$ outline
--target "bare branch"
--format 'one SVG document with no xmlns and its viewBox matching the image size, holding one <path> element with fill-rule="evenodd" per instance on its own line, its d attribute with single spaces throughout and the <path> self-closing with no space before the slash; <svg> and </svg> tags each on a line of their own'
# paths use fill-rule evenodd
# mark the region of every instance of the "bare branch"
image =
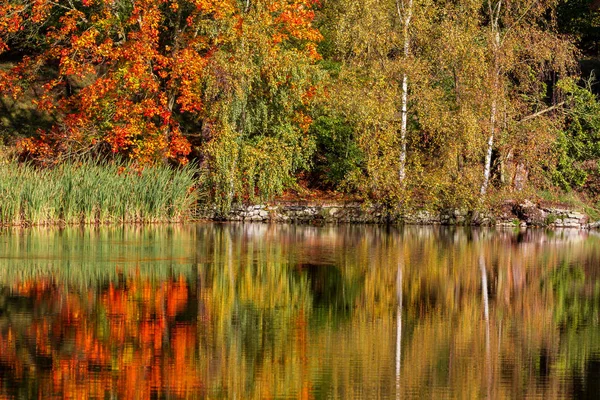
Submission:
<svg viewBox="0 0 600 400">
<path fill-rule="evenodd" d="M 564 101 L 555 105 L 542 110 L 535 113 L 527 116 L 518 121 L 518 123 L 522 123 L 530 120 L 547 113 L 552 111 L 563 106 L 566 102 Z"/>
<path fill-rule="evenodd" d="M 400 21 L 404 20 L 403 19 L 402 14 L 403 14 L 401 8 L 402 8 L 401 4 L 401 0 L 396 0 L 396 3 L 397 11 Z"/>
</svg>

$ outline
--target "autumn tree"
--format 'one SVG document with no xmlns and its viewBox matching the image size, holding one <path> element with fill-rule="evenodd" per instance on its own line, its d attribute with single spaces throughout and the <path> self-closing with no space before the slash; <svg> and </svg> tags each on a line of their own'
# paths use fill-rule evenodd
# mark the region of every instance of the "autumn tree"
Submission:
<svg viewBox="0 0 600 400">
<path fill-rule="evenodd" d="M 515 2 L 496 1 L 487 3 L 489 20 L 487 22 L 488 42 L 488 57 L 490 68 L 490 112 L 488 138 L 481 195 L 485 195 L 489 183 L 491 167 L 491 153 L 495 147 L 494 140 L 500 134 L 505 133 L 500 138 L 503 142 L 499 152 L 499 168 L 512 164 L 510 183 L 518 188 L 519 184 L 516 180 L 525 178 L 529 171 L 544 164 L 543 159 L 552 151 L 548 144 L 554 142 L 552 134 L 561 123 L 560 118 L 554 118 L 552 113 L 539 113 L 559 102 L 554 85 L 559 78 L 568 76 L 574 69 L 575 49 L 568 38 L 560 36 L 556 31 L 556 23 L 553 12 L 557 1 Z"/>
<path fill-rule="evenodd" d="M 10 69 L 2 72 L 0 92 L 18 97 L 35 85 L 41 92 L 34 105 L 55 120 L 52 128 L 20 143 L 21 151 L 45 162 L 82 154 L 110 152 L 124 154 L 142 163 L 169 160 L 185 162 L 192 149 L 188 138 L 192 138 L 218 198 L 241 201 L 258 193 L 267 196 L 279 192 L 292 181 L 294 172 L 306 164 L 312 145 L 307 133 L 310 122 L 310 104 L 316 94 L 314 62 L 320 58 L 315 47 L 321 36 L 312 25 L 315 2 L 311 0 L 262 0 L 243 2 L 232 0 L 94 0 L 59 2 L 12 0 L 0 6 L 0 51 L 20 50 L 20 60 Z"/>
<path fill-rule="evenodd" d="M 307 166 L 314 147 L 314 142 L 308 131 L 311 124 L 311 105 L 319 91 L 317 87 L 320 73 L 316 64 L 320 57 L 317 51 L 317 44 L 321 39 L 321 33 L 313 26 L 315 1 L 309 0 L 269 1 L 257 0 L 248 3 L 239 13 L 231 42 L 211 60 L 211 73 L 203 80 L 205 116 L 202 122 L 202 133 L 209 175 L 208 186 L 225 209 L 234 201 L 243 202 L 267 198 L 279 193 L 293 182 L 296 172 Z"/>
<path fill-rule="evenodd" d="M 184 160 L 190 149 L 174 113 L 176 103 L 180 112 L 195 112 L 199 104 L 198 92 L 190 89 L 192 77 L 200 73 L 216 36 L 200 35 L 200 29 L 208 21 L 218 20 L 233 12 L 233 7 L 220 7 L 217 14 L 216 5 L 207 2 L 149 1 L 116 2 L 99 0 L 70 3 L 62 3 L 18 1 L 11 2 L 3 8 L 18 7 L 23 18 L 22 29 L 37 30 L 37 35 L 30 37 L 34 51 L 5 73 L 3 92 L 18 96 L 30 85 L 41 85 L 42 94 L 34 101 L 37 107 L 53 117 L 56 122 L 50 131 L 42 132 L 39 140 L 29 139 L 21 143 L 22 150 L 46 161 L 58 157 L 66 157 L 107 149 L 115 153 L 124 153 L 145 163 L 164 158 Z"/>
<path fill-rule="evenodd" d="M 419 72 L 411 53 L 411 39 L 423 20 L 415 10 L 424 6 L 422 1 L 393 1 L 380 2 L 374 1 L 327 2 L 322 13 L 327 19 L 323 24 L 327 41 L 331 43 L 330 59 L 340 64 L 339 72 L 335 73 L 331 95 L 332 108 L 356 130 L 356 140 L 365 157 L 360 171 L 353 171 L 353 175 L 346 178 L 349 184 L 368 196 L 379 198 L 399 199 L 406 174 L 408 133 L 410 129 L 409 112 L 409 79 L 414 79 Z"/>
<path fill-rule="evenodd" d="M 417 201 L 444 206 L 461 204 L 474 207 L 487 192 L 493 177 L 499 176 L 498 184 L 519 189 L 528 177 L 540 177 L 551 160 L 556 130 L 564 121 L 554 108 L 561 101 L 555 87 L 556 81 L 574 71 L 576 51 L 569 38 L 556 33 L 555 1 L 518 2 L 473 0 L 464 2 L 419 0 L 412 2 L 329 2 L 322 14 L 331 23 L 325 35 L 334 45 L 329 57 L 341 65 L 331 85 L 335 88 L 334 105 L 358 131 L 357 141 L 366 155 L 361 174 L 348 177 L 359 191 L 378 199 L 395 198 L 392 202 L 406 202 L 411 195 Z M 406 190 L 399 187 L 406 173 Z"/>
</svg>

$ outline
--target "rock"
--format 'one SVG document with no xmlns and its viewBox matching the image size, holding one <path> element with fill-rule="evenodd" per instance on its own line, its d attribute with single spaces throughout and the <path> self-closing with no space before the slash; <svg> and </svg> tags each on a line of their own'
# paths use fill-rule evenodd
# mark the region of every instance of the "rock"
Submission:
<svg viewBox="0 0 600 400">
<path fill-rule="evenodd" d="M 421 210 L 416 213 L 415 217 L 420 220 L 426 221 L 431 219 L 431 214 L 427 211 Z"/>
<path fill-rule="evenodd" d="M 547 213 L 543 210 L 537 207 L 534 203 L 529 200 L 525 200 L 523 203 L 513 206 L 513 212 L 520 220 L 525 221 L 528 225 L 537 226 L 547 226 Z"/>
<path fill-rule="evenodd" d="M 581 226 L 579 219 L 574 219 L 568 218 L 563 220 L 563 225 L 564 227 L 573 228 L 580 228 Z"/>
<path fill-rule="evenodd" d="M 259 217 L 260 215 L 260 217 L 265 219 L 269 217 L 269 212 L 265 210 L 260 210 L 258 214 Z"/>
<path fill-rule="evenodd" d="M 571 210 L 560 208 L 540 208 L 544 211 L 551 214 L 561 215 L 564 214 L 568 214 L 570 211 Z"/>
<path fill-rule="evenodd" d="M 525 208 L 531 208 L 536 207 L 534 203 L 527 199 L 526 199 L 521 206 Z"/>
<path fill-rule="evenodd" d="M 600 221 L 597 221 L 589 223 L 588 228 L 593 229 L 599 229 L 600 227 Z"/>
<path fill-rule="evenodd" d="M 515 228 L 515 225 L 513 221 L 498 221 L 496 224 L 497 227 L 510 228 Z"/>
</svg>

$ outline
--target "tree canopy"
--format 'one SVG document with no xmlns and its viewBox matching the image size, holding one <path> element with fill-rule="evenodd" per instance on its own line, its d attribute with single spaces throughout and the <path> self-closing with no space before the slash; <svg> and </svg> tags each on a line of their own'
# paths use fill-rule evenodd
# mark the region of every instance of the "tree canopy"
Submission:
<svg viewBox="0 0 600 400">
<path fill-rule="evenodd" d="M 599 13 L 596 2 L 583 0 L 385 0 L 57 0 L 7 0 L 0 5 L 0 50 L 1 138 L 23 157 L 48 165 L 83 155 L 124 155 L 143 165 L 160 162 L 185 164 L 192 158 L 200 163 L 204 183 L 216 205 L 227 208 L 232 202 L 250 202 L 274 197 L 301 180 L 310 186 L 347 192 L 395 206 L 415 202 L 440 206 L 476 206 L 493 194 L 555 188 L 585 190 L 592 195 L 600 153 L 595 142 L 598 113 L 592 70 L 598 59 Z"/>
</svg>

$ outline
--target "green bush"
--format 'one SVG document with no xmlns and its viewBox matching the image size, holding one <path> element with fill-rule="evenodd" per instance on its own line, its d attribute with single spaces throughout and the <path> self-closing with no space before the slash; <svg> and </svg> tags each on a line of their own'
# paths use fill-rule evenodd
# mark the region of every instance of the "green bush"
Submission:
<svg viewBox="0 0 600 400">
<path fill-rule="evenodd" d="M 341 117 L 325 115 L 317 118 L 311 126 L 311 134 L 316 138 L 316 151 L 313 160 L 313 166 L 312 171 L 321 186 L 328 188 L 339 187 L 351 172 L 359 168 L 363 159 L 363 155 L 355 140 L 354 129 L 350 124 Z"/>
<path fill-rule="evenodd" d="M 590 171 L 590 165 L 594 165 L 596 170 L 598 169 L 598 160 L 600 160 L 600 103 L 591 90 L 592 81 L 587 82 L 587 87 L 581 87 L 572 79 L 564 79 L 558 83 L 558 87 L 568 98 L 571 104 L 567 111 L 565 129 L 559 133 L 557 140 L 557 154 L 558 158 L 556 167 L 553 173 L 553 181 L 564 189 L 580 188 L 586 184 Z"/>
</svg>

